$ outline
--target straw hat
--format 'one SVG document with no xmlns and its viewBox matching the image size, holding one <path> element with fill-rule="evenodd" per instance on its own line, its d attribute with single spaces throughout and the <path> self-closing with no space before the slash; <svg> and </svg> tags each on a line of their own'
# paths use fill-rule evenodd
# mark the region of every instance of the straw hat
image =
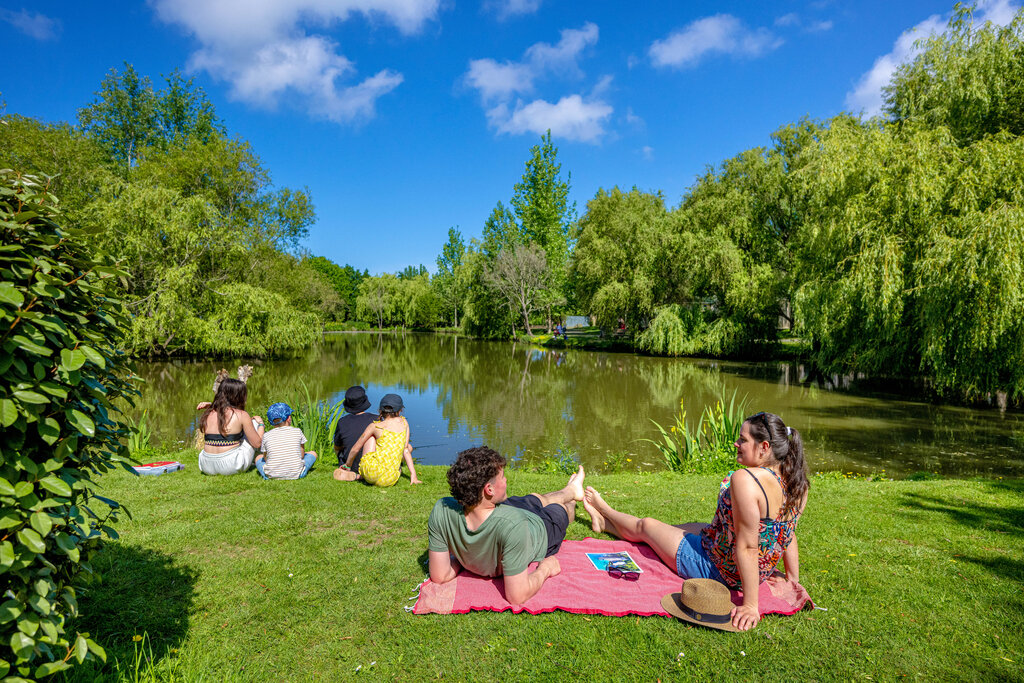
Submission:
<svg viewBox="0 0 1024 683">
<path fill-rule="evenodd" d="M 684 580 L 681 592 L 663 596 L 661 603 L 663 608 L 672 615 L 687 622 L 725 631 L 738 632 L 731 622 L 730 614 L 735 605 L 732 603 L 730 590 L 723 584 L 715 580 L 698 578 Z"/>
</svg>

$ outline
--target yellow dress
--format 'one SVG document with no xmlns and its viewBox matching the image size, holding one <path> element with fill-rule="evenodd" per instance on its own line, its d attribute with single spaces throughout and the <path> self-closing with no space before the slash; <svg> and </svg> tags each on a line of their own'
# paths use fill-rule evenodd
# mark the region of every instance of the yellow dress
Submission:
<svg viewBox="0 0 1024 683">
<path fill-rule="evenodd" d="M 376 451 L 364 455 L 360 461 L 359 473 L 368 484 L 384 487 L 393 486 L 400 477 L 402 459 L 404 454 L 405 438 L 407 428 L 400 431 L 391 431 L 377 424 L 382 434 L 376 439 Z"/>
</svg>

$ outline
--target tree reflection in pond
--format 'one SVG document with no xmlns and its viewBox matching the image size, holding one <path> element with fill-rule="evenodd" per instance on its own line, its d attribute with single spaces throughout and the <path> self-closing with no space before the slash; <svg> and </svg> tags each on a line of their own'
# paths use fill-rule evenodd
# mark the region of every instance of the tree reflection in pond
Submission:
<svg viewBox="0 0 1024 683">
<path fill-rule="evenodd" d="M 417 457 L 426 464 L 447 464 L 463 448 L 486 442 L 509 456 L 531 459 L 554 449 L 564 441 L 589 466 L 599 465 L 607 452 L 630 452 L 637 463 L 660 463 L 654 448 L 638 439 L 654 436 L 651 419 L 668 425 L 682 398 L 692 419 L 721 395 L 747 395 L 751 410 L 774 411 L 803 432 L 811 465 L 814 469 L 885 473 L 897 476 L 923 470 L 948 474 L 1019 474 L 1023 472 L 1024 421 L 1019 413 L 935 405 L 899 394 L 898 387 L 854 377 L 817 377 L 800 365 L 785 363 L 747 363 L 646 357 L 620 353 L 548 350 L 516 343 L 472 341 L 445 335 L 371 334 L 330 334 L 323 346 L 292 358 L 262 362 L 245 359 L 223 361 L 139 363 L 139 373 L 146 381 L 136 410 L 148 409 L 151 428 L 166 445 L 190 439 L 197 401 L 209 400 L 215 371 L 223 366 L 232 371 L 243 361 L 257 366 L 250 382 L 249 412 L 262 412 L 272 402 L 298 396 L 304 381 L 312 395 L 338 403 L 349 385 L 363 384 L 375 406 L 382 394 L 395 391 L 404 397 Z"/>
</svg>

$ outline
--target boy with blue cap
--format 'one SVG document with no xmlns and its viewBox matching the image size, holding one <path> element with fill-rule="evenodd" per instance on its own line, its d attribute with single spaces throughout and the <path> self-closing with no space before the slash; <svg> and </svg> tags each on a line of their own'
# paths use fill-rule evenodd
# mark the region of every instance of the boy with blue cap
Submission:
<svg viewBox="0 0 1024 683">
<path fill-rule="evenodd" d="M 255 465 L 263 479 L 297 479 L 305 477 L 313 465 L 317 456 L 315 452 L 306 452 L 303 447 L 307 440 L 302 430 L 291 425 L 292 409 L 285 403 L 279 402 L 270 406 L 267 412 L 267 417 L 273 428 L 265 433 L 261 447 L 262 453 L 255 459 Z"/>
</svg>

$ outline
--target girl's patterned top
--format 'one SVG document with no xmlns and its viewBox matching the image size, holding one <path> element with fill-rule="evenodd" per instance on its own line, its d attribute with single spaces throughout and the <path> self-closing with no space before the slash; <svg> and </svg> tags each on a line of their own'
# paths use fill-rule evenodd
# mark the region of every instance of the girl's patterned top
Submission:
<svg viewBox="0 0 1024 683">
<path fill-rule="evenodd" d="M 711 524 L 701 532 L 702 548 L 717 568 L 725 583 L 732 589 L 739 590 L 741 581 L 735 559 L 735 530 L 733 516 L 730 483 L 733 472 L 729 472 L 722 482 L 715 514 Z M 764 518 L 759 519 L 758 542 L 758 562 L 759 582 L 764 582 L 774 571 L 793 538 L 799 516 L 799 512 L 790 519 L 782 519 L 782 511 L 785 507 L 785 488 L 778 474 L 767 468 L 763 468 L 772 473 L 778 481 L 783 492 L 783 503 L 776 519 Z"/>
</svg>

